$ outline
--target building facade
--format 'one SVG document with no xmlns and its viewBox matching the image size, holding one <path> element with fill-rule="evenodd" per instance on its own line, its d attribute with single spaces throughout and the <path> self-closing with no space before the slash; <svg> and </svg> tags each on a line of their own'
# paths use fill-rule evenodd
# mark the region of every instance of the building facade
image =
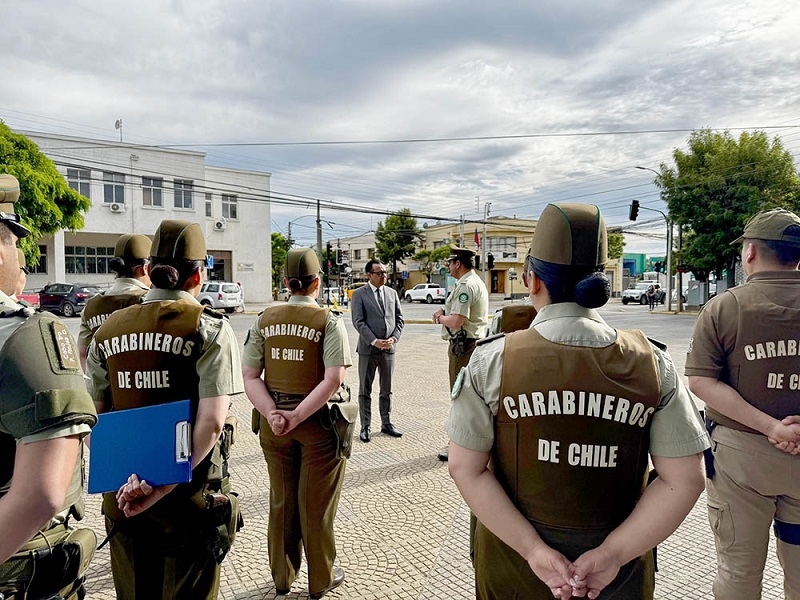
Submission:
<svg viewBox="0 0 800 600">
<path fill-rule="evenodd" d="M 272 297 L 271 258 L 270 173 L 264 172 L 206 166 L 205 153 L 189 150 L 165 148 L 21 131 L 30 139 L 54 162 L 71 187 L 90 199 L 91 207 L 85 216 L 85 227 L 79 231 L 60 231 L 56 235 L 38 240 L 41 258 L 28 277 L 28 288 L 38 289 L 51 282 L 85 283 L 103 285 L 110 284 L 115 274 L 107 269 L 118 236 L 127 233 L 139 233 L 152 237 L 162 219 L 181 219 L 199 223 L 204 229 L 209 254 L 213 257 L 213 267 L 208 270 L 207 279 L 240 282 L 247 302 L 268 302 Z"/>
</svg>

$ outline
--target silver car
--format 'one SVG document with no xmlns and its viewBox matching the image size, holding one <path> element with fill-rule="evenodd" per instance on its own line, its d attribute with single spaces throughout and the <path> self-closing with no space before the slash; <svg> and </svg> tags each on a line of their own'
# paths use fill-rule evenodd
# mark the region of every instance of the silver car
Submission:
<svg viewBox="0 0 800 600">
<path fill-rule="evenodd" d="M 204 283 L 197 298 L 200 303 L 226 312 L 231 313 L 238 308 L 243 306 L 243 294 L 241 288 L 237 283 L 216 281 Z"/>
</svg>

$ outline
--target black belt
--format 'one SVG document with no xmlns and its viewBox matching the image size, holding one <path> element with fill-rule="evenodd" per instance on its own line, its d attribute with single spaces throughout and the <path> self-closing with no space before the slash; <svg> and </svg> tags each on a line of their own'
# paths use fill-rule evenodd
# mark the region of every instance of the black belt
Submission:
<svg viewBox="0 0 800 600">
<path fill-rule="evenodd" d="M 479 338 L 463 338 L 464 341 L 467 342 L 475 343 L 477 342 Z M 454 337 L 449 339 L 449 342 L 452 343 L 456 342 L 458 338 Z"/>
</svg>

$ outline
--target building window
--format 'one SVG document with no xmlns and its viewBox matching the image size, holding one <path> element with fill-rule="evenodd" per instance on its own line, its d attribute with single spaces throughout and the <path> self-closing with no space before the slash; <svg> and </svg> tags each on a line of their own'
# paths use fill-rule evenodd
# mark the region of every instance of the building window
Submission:
<svg viewBox="0 0 800 600">
<path fill-rule="evenodd" d="M 375 256 L 375 250 L 374 248 L 371 248 L 367 249 L 367 258 L 368 260 L 372 260 Z"/>
<path fill-rule="evenodd" d="M 501 252 L 512 253 L 516 251 L 516 247 L 517 241 L 516 237 L 488 237 L 486 247 L 487 251 L 492 252 Z"/>
<path fill-rule="evenodd" d="M 189 180 L 180 180 L 176 179 L 174 182 L 174 204 L 175 208 L 189 209 L 193 209 L 193 181 Z"/>
<path fill-rule="evenodd" d="M 30 274 L 47 274 L 47 245 L 39 245 L 39 249 L 40 255 L 38 264 L 34 265 L 29 265 L 28 267 Z"/>
<path fill-rule="evenodd" d="M 238 211 L 238 207 L 237 196 L 228 194 L 222 194 L 222 215 L 224 218 L 237 219 Z"/>
<path fill-rule="evenodd" d="M 108 260 L 114 256 L 114 247 L 109 247 L 65 246 L 65 261 L 66 273 L 71 274 L 109 274 Z"/>
<path fill-rule="evenodd" d="M 67 168 L 67 179 L 69 187 L 75 190 L 82 195 L 90 199 L 91 181 L 91 171 L 87 169 L 75 169 Z"/>
<path fill-rule="evenodd" d="M 212 193 L 205 193 L 205 217 L 213 217 L 212 204 Z"/>
<path fill-rule="evenodd" d="M 143 206 L 163 207 L 163 178 L 154 178 L 142 177 Z"/>
<path fill-rule="evenodd" d="M 361 258 L 361 249 L 354 249 L 353 252 L 353 260 L 360 260 Z"/>
<path fill-rule="evenodd" d="M 125 175 L 118 173 L 104 172 L 103 176 L 104 186 L 104 203 L 119 203 L 124 204 L 125 200 L 124 195 Z"/>
</svg>

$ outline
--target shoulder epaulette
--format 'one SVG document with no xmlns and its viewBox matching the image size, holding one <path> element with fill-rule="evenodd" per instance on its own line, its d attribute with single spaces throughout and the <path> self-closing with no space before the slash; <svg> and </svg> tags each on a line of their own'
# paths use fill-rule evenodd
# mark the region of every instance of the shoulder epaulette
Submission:
<svg viewBox="0 0 800 600">
<path fill-rule="evenodd" d="M 209 306 L 205 305 L 203 307 L 203 314 L 204 314 L 220 319 L 227 319 L 227 315 L 224 314 Z"/>
<path fill-rule="evenodd" d="M 497 334 L 480 339 L 476 341 L 476 346 L 485 344 L 498 339 L 505 337 L 505 333 L 502 332 Z"/>
<path fill-rule="evenodd" d="M 663 351 L 667 351 L 667 344 L 649 337 L 647 339 L 656 347 Z"/>
</svg>

